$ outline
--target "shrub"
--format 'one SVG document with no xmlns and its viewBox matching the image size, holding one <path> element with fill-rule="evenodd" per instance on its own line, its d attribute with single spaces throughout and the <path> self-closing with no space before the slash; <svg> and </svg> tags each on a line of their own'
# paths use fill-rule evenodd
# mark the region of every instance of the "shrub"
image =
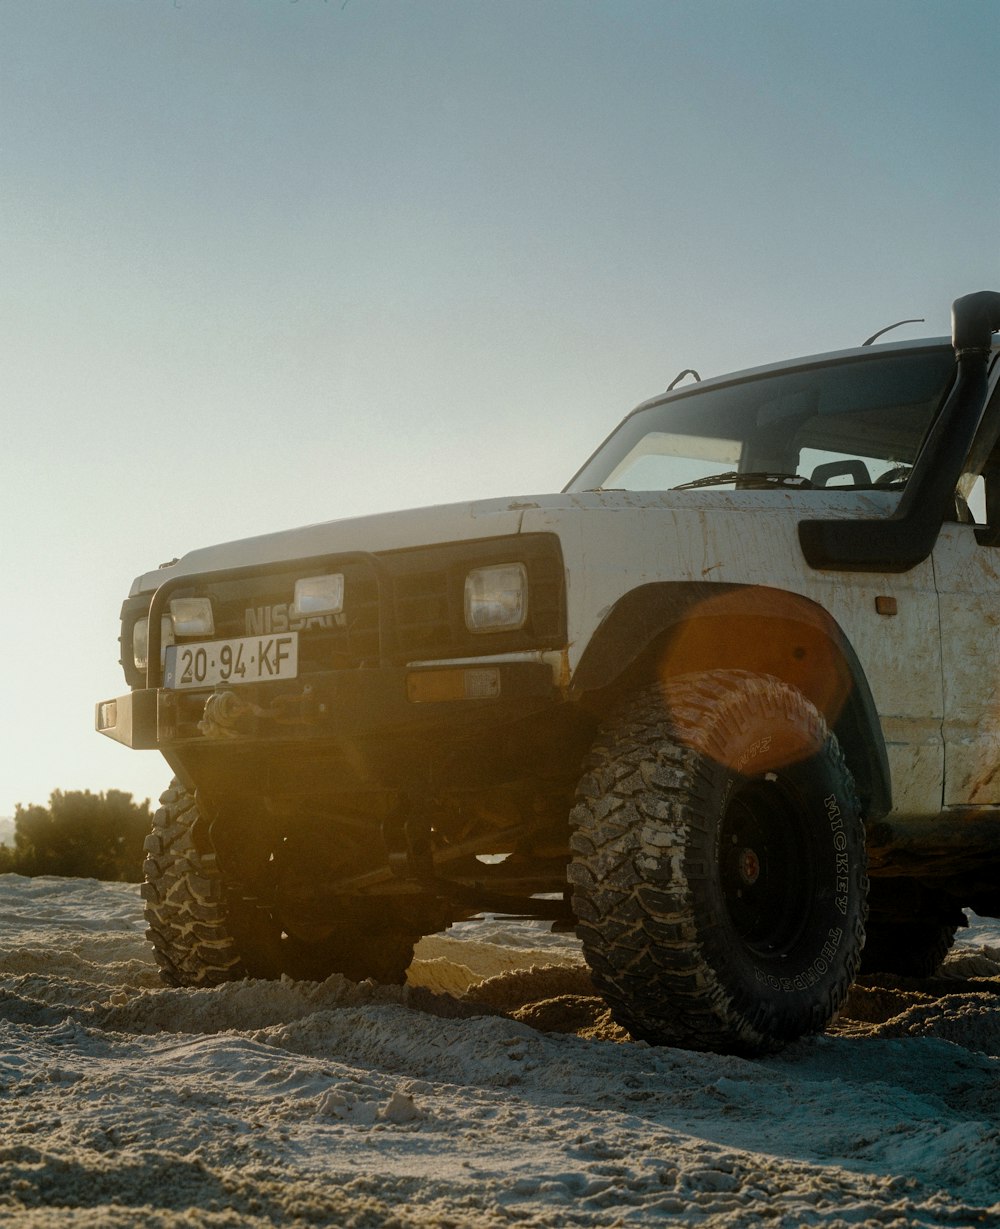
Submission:
<svg viewBox="0 0 1000 1229">
<path fill-rule="evenodd" d="M 95 794 L 88 791 L 56 791 L 51 794 L 48 806 L 18 804 L 15 814 L 15 843 L 13 849 L 0 847 L 0 871 L 32 876 L 51 875 L 137 882 L 142 878 L 143 842 L 152 822 L 149 799 L 137 804 L 131 794 L 116 790 Z"/>
</svg>

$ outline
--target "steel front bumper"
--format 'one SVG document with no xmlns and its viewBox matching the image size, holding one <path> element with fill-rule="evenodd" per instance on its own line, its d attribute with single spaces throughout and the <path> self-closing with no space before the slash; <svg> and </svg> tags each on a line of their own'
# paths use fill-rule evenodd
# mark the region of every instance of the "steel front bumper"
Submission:
<svg viewBox="0 0 1000 1229">
<path fill-rule="evenodd" d="M 494 726 L 516 721 L 550 706 L 561 698 L 548 663 L 519 661 L 408 668 L 400 667 L 337 671 L 310 675 L 307 680 L 261 683 L 202 690 L 142 689 L 96 704 L 97 731 L 134 749 L 179 749 L 226 743 L 238 745 L 300 741 L 337 741 L 442 727 Z"/>
</svg>

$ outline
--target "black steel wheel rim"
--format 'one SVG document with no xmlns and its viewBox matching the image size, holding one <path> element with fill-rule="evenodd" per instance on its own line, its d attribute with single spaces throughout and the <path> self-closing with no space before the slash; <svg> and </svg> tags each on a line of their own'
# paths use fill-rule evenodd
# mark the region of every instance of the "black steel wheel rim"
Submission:
<svg viewBox="0 0 1000 1229">
<path fill-rule="evenodd" d="M 728 803 L 720 830 L 719 855 L 720 886 L 729 921 L 744 945 L 758 958 L 780 960 L 794 952 L 806 928 L 810 903 L 815 897 L 815 868 L 809 854 L 800 804 L 794 795 L 776 780 L 762 779 L 748 781 L 735 790 Z"/>
</svg>

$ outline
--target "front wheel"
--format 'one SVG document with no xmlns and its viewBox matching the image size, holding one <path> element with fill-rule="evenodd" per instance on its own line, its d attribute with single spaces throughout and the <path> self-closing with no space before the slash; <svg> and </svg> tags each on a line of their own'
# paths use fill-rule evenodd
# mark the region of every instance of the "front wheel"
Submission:
<svg viewBox="0 0 1000 1229">
<path fill-rule="evenodd" d="M 854 785 L 835 738 L 814 706 L 799 691 L 775 678 L 734 671 L 716 671 L 679 678 L 636 695 L 599 735 L 578 789 L 570 871 L 580 938 L 597 983 L 618 1021 L 640 1039 L 694 1049 L 756 1054 L 825 1027 L 841 1005 L 857 973 L 862 948 L 867 887 L 863 827 Z"/>
<path fill-rule="evenodd" d="M 267 902 L 239 898 L 220 876 L 215 854 L 200 847 L 195 835 L 200 816 L 194 798 L 175 781 L 163 795 L 146 842 L 145 879 L 142 887 L 149 938 L 164 981 L 172 986 L 208 986 L 243 977 L 322 980 L 337 972 L 356 982 L 367 978 L 387 983 L 402 983 L 420 931 L 406 924 L 389 905 L 358 901 L 355 914 L 333 918 L 325 925 L 302 929 L 286 923 Z"/>
</svg>

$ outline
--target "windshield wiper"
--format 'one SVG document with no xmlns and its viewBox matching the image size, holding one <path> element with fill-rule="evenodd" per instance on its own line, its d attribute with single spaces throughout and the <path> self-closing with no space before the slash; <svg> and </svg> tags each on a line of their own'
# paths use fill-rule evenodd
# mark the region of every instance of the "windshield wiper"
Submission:
<svg viewBox="0 0 1000 1229">
<path fill-rule="evenodd" d="M 680 484 L 672 489 L 677 490 L 692 489 L 734 483 L 740 488 L 768 489 L 768 487 L 791 486 L 802 488 L 813 488 L 810 480 L 798 474 L 760 471 L 727 471 Z"/>
</svg>

